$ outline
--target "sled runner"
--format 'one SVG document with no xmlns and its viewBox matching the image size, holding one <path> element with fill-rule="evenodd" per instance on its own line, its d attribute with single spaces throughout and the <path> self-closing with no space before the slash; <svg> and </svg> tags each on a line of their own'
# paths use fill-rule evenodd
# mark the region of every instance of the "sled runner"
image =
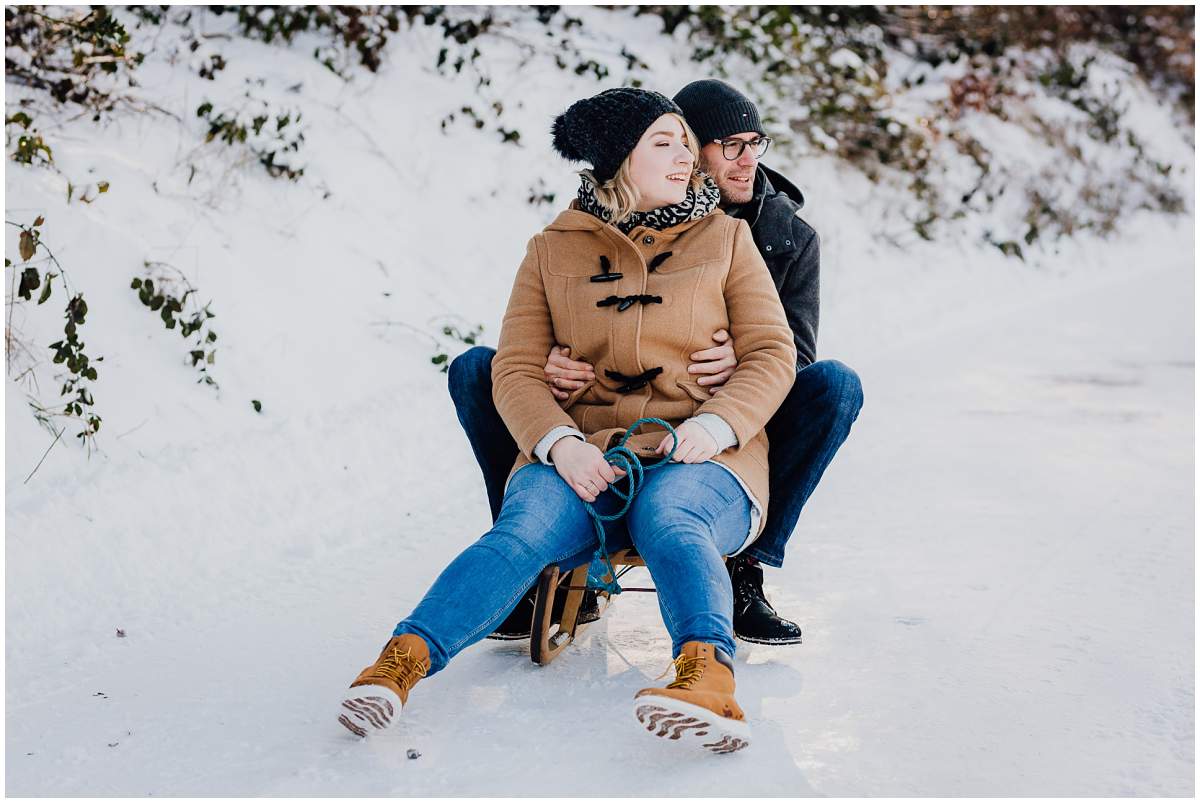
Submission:
<svg viewBox="0 0 1200 803">
<path fill-rule="evenodd" d="M 594 618 L 583 620 L 580 615 L 588 582 L 589 561 L 566 572 L 561 572 L 557 565 L 547 566 L 540 575 L 535 598 L 530 640 L 530 656 L 534 663 L 543 666 L 547 665 L 580 634 L 586 625 L 601 618 L 612 600 L 609 594 L 603 591 L 598 593 L 609 601 Z M 614 568 L 618 580 L 633 568 L 646 565 L 634 547 L 609 554 L 609 560 Z M 655 588 L 621 586 L 623 592 L 646 592 L 657 593 Z M 561 611 L 561 617 L 554 616 L 556 609 Z"/>
<path fill-rule="evenodd" d="M 587 588 L 589 561 L 567 572 L 561 572 L 556 565 L 547 566 L 541 573 L 538 584 L 532 623 L 530 652 L 532 661 L 539 665 L 546 666 L 579 634 L 586 623 L 580 620 L 580 610 Z M 617 573 L 617 580 L 630 569 L 646 565 L 635 549 L 629 548 L 610 554 L 609 559 Z M 564 599 L 560 622 L 557 626 L 552 623 L 552 612 L 560 596 Z M 654 588 L 636 588 L 624 587 L 623 591 L 655 592 Z"/>
</svg>

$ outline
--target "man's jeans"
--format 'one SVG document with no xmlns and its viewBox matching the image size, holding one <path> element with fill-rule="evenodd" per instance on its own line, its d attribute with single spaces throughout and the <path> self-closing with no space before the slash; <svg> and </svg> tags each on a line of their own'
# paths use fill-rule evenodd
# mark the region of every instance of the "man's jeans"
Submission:
<svg viewBox="0 0 1200 803">
<path fill-rule="evenodd" d="M 802 509 L 855 422 L 863 403 L 863 392 L 856 372 L 837 360 L 821 360 L 798 371 L 790 393 L 766 426 L 769 442 L 769 509 L 764 532 L 744 554 L 776 568 L 783 565 L 785 547 L 794 530 Z M 494 521 L 499 515 L 505 481 L 516 460 L 518 449 L 492 400 L 491 365 L 496 350 L 478 345 L 456 358 L 449 367 L 449 390 L 484 477 Z"/>
<path fill-rule="evenodd" d="M 599 545 L 594 526 L 583 502 L 550 465 L 530 464 L 513 475 L 494 527 L 449 564 L 408 618 L 398 624 L 393 634 L 413 633 L 423 638 L 430 648 L 430 675 L 440 670 L 461 650 L 487 636 L 515 607 L 546 565 L 557 564 L 564 570 L 582 564 Z M 738 548 L 746 538 L 750 522 L 750 500 L 733 476 L 716 464 L 667 463 L 645 472 L 645 479 L 627 514 L 619 521 L 605 523 L 605 542 L 610 550 L 635 546 L 654 577 L 661 614 L 672 639 L 672 658 L 677 657 L 686 641 L 713 643 L 732 657 L 736 651 L 732 627 L 733 591 L 722 556 Z M 610 488 L 599 496 L 595 505 L 597 512 L 608 515 L 619 509 L 621 501 Z"/>
</svg>

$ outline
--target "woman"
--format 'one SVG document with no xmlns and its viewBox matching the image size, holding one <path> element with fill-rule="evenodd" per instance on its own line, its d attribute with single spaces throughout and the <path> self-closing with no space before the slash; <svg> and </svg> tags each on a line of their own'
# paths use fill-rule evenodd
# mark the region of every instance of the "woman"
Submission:
<svg viewBox="0 0 1200 803">
<path fill-rule="evenodd" d="M 662 418 L 674 427 L 677 444 L 671 461 L 648 472 L 623 521 L 605 525 L 608 548 L 635 545 L 655 579 L 662 616 L 672 639 L 677 678 L 665 688 L 642 689 L 634 698 L 634 715 L 649 733 L 716 753 L 747 747 L 750 732 L 734 696 L 731 586 L 722 558 L 743 548 L 758 535 L 768 502 L 767 443 L 763 427 L 785 397 L 794 377 L 795 347 L 777 293 L 745 223 L 726 216 L 716 207 L 720 195 L 713 181 L 697 171 L 698 145 L 674 102 L 657 93 L 621 87 L 575 103 L 553 123 L 554 146 L 566 158 L 587 163 L 577 201 L 530 241 L 509 301 L 493 366 L 493 399 L 521 451 L 510 475 L 500 516 L 491 531 L 457 557 L 442 573 L 409 617 L 399 623 L 376 663 L 364 669 L 342 700 L 341 723 L 359 736 L 391 724 L 417 681 L 440 670 L 460 650 L 484 637 L 510 612 L 545 565 L 579 566 L 599 545 L 584 501 L 609 514 L 621 503 L 609 488 L 622 475 L 603 455 L 640 417 Z M 711 396 L 686 373 L 689 357 L 720 327 L 732 332 L 739 366 L 718 393 Z M 542 377 L 544 357 L 554 343 L 571 345 L 573 355 L 596 365 L 597 378 L 559 403 Z M 626 445 L 646 464 L 661 460 L 673 446 L 671 434 L 638 430 Z"/>
</svg>

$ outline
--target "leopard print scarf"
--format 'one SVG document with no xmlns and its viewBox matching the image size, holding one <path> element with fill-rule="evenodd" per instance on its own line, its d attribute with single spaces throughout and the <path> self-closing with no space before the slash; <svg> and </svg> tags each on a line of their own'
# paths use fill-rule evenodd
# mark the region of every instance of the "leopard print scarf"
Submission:
<svg viewBox="0 0 1200 803">
<path fill-rule="evenodd" d="M 706 175 L 698 192 L 689 185 L 684 201 L 677 204 L 660 207 L 646 212 L 634 212 L 625 220 L 615 225 L 619 230 L 627 234 L 639 225 L 661 230 L 683 222 L 703 218 L 719 207 L 720 191 L 713 179 Z M 594 184 L 585 175 L 582 179 L 578 195 L 579 208 L 606 222 L 611 220 L 613 213 L 600 204 L 596 198 Z"/>
</svg>

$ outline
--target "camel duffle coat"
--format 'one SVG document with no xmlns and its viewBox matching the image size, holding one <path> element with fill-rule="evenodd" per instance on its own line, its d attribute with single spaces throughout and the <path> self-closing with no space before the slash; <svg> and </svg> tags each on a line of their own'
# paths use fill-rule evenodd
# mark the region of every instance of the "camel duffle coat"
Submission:
<svg viewBox="0 0 1200 803">
<path fill-rule="evenodd" d="M 796 353 L 793 337 L 771 276 L 754 243 L 748 224 L 718 211 L 662 230 L 638 226 L 625 235 L 573 204 L 529 241 L 525 258 L 518 269 L 492 367 L 493 401 L 521 451 L 510 475 L 535 460 L 534 446 L 556 426 L 575 427 L 603 452 L 617 443 L 628 427 L 642 417 L 657 417 L 675 426 L 700 413 L 715 413 L 731 426 L 738 443 L 712 458 L 732 470 L 752 493 L 762 513 L 758 533 L 766 519 L 768 499 L 768 442 L 764 427 L 789 392 L 795 377 Z M 726 383 L 713 396 L 687 370 L 693 352 L 713 347 L 712 334 L 723 327 L 732 335 L 738 365 Z M 543 369 L 554 344 L 570 346 L 572 359 L 590 362 L 597 378 L 561 402 L 550 391 Z M 641 459 L 651 458 L 665 431 L 644 424 L 626 445 Z"/>
</svg>

